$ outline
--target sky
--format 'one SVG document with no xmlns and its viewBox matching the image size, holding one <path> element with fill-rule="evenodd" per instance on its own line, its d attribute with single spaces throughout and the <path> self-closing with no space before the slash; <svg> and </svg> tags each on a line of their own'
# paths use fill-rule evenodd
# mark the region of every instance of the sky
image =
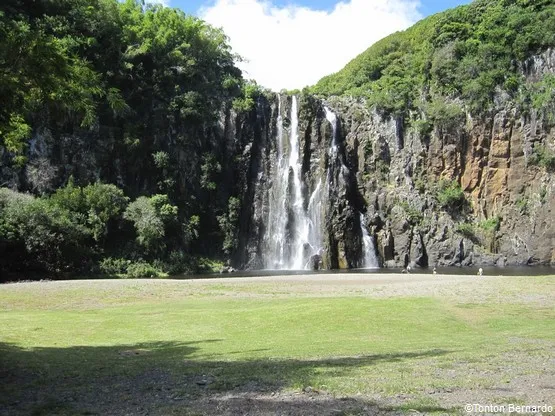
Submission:
<svg viewBox="0 0 555 416">
<path fill-rule="evenodd" d="M 154 3 L 161 3 L 166 6 L 180 8 L 186 13 L 198 16 L 214 26 L 223 28 L 234 51 L 243 57 L 244 61 L 238 64 L 245 78 L 256 80 L 258 84 L 276 91 L 283 89 L 295 89 L 314 84 L 322 77 L 338 71 L 359 54 L 377 41 L 391 33 L 405 29 L 424 17 L 463 4 L 468 4 L 469 0 L 267 0 L 145 0 Z"/>
</svg>

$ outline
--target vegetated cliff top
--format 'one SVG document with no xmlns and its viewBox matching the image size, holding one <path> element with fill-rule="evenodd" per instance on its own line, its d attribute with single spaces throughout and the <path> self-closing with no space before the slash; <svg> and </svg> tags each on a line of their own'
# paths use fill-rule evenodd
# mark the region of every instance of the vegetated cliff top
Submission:
<svg viewBox="0 0 555 416">
<path fill-rule="evenodd" d="M 140 0 L 65 0 L 30 2 L 15 0 L 3 0 L 0 12 L 0 51 L 0 94 L 3 98 L 0 114 L 0 146 L 13 153 L 24 154 L 26 144 L 37 124 L 37 114 L 48 115 L 51 121 L 61 125 L 80 125 L 87 127 L 97 124 L 112 126 L 125 126 L 124 136 L 134 138 L 148 136 L 167 127 L 168 120 L 189 125 L 198 124 L 211 117 L 221 106 L 222 101 L 240 98 L 243 81 L 240 70 L 235 66 L 235 58 L 223 32 L 179 10 L 155 5 L 146 5 Z"/>
<path fill-rule="evenodd" d="M 310 90 L 314 93 L 324 95 L 349 95 L 368 98 L 370 103 L 387 113 L 406 114 L 407 110 L 417 107 L 419 102 L 434 96 L 451 97 L 462 97 L 469 111 L 480 112 L 491 107 L 496 87 L 516 95 L 523 83 L 523 77 L 519 69 L 525 59 L 555 45 L 555 3 L 551 0 L 476 0 L 471 4 L 451 9 L 424 19 L 405 31 L 392 34 L 373 45 L 338 72 L 323 78 Z"/>
</svg>

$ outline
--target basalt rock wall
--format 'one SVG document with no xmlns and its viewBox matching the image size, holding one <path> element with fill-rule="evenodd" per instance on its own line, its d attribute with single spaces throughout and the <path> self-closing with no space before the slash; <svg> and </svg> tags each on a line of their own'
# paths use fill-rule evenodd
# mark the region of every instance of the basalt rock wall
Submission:
<svg viewBox="0 0 555 416">
<path fill-rule="evenodd" d="M 414 266 L 548 264 L 554 260 L 554 234 L 555 184 L 550 163 L 538 163 L 538 151 L 555 155 L 555 129 L 547 114 L 539 110 L 523 110 L 500 90 L 496 97 L 494 109 L 478 117 L 469 113 L 447 125 L 435 125 L 424 133 L 405 119 L 378 113 L 363 101 L 344 97 L 316 98 L 304 93 L 298 96 L 298 139 L 302 209 L 311 212 L 311 231 L 321 237 L 320 247 L 307 247 L 306 265 L 330 269 L 360 267 L 363 254 L 362 224 L 373 239 L 380 266 L 391 267 Z M 269 221 L 276 182 L 275 172 L 279 153 L 289 151 L 292 120 L 293 96 L 271 94 L 260 98 L 251 112 L 238 114 L 228 104 L 214 122 L 189 128 L 171 126 L 153 132 L 148 141 L 133 147 L 117 128 L 98 125 L 90 129 L 57 130 L 40 114 L 28 150 L 26 168 L 17 168 L 8 163 L 9 155 L 0 147 L 0 178 L 3 186 L 46 194 L 64 184 L 71 175 L 81 184 L 97 180 L 119 184 L 131 196 L 165 191 L 193 213 L 200 213 L 203 222 L 198 250 L 206 254 L 229 258 L 235 267 L 250 269 L 273 268 L 268 256 L 272 236 Z M 555 51 L 549 50 L 523 63 L 521 71 L 530 83 L 555 72 Z M 226 253 L 222 253 L 222 235 L 217 218 L 225 213 L 230 197 L 239 199 L 238 220 L 235 225 L 233 247 Z M 221 168 L 212 179 L 218 183 L 215 190 L 206 189 L 198 182 L 204 153 L 214 154 Z M 443 183 L 458 183 L 464 192 L 464 200 L 458 207 L 445 207 L 440 203 Z M 291 200 L 287 200 L 280 215 L 287 217 L 284 238 L 291 241 L 296 219 Z M 162 172 L 153 163 L 151 153 L 160 148 L 170 155 L 171 165 Z M 288 172 L 289 187 L 294 180 L 291 168 Z M 335 115 L 336 123 L 330 122 L 329 111 Z M 277 140 L 281 128 L 283 141 Z"/>
<path fill-rule="evenodd" d="M 522 110 L 504 92 L 498 91 L 492 111 L 478 117 L 468 113 L 447 125 L 433 125 L 432 130 L 424 134 L 405 120 L 380 114 L 360 100 L 333 97 L 323 101 L 302 95 L 299 110 L 300 157 L 303 162 L 303 184 L 307 199 L 324 170 L 331 169 L 329 180 L 330 192 L 325 204 L 323 267 L 328 268 L 359 267 L 362 254 L 360 213 L 364 213 L 366 224 L 374 240 L 381 267 L 412 267 L 551 264 L 555 256 L 554 225 L 552 212 L 555 207 L 554 184 L 550 166 L 538 162 L 538 151 L 555 152 L 555 129 L 544 112 L 536 110 Z M 240 236 L 249 250 L 239 254 L 238 265 L 256 268 L 264 252 L 263 233 L 267 210 L 266 196 L 272 185 L 269 173 L 276 155 L 270 134 L 261 149 L 254 199 L 244 201 L 245 206 L 253 207 L 251 231 Z M 547 73 L 555 73 L 555 52 L 550 50 L 525 62 L 521 71 L 530 83 Z M 464 192 L 464 199 L 457 207 L 446 207 L 440 203 L 442 187 L 455 182 Z M 333 158 L 326 152 L 333 138 L 331 126 L 325 115 L 324 107 L 330 108 L 337 116 L 337 156 Z M 278 104 L 271 100 L 267 103 L 270 115 L 269 124 L 276 124 Z M 290 110 L 287 103 L 281 110 L 284 115 Z"/>
<path fill-rule="evenodd" d="M 366 106 L 364 102 L 351 99 L 331 99 L 329 105 L 340 115 L 346 163 L 352 168 L 358 192 L 350 196 L 352 203 L 364 205 L 383 265 L 392 267 L 419 266 L 550 264 L 554 258 L 554 225 L 552 212 L 555 207 L 553 175 L 549 163 L 538 163 L 538 152 L 553 154 L 555 131 L 553 124 L 542 110 L 521 110 L 501 90 L 496 97 L 496 108 L 488 114 L 478 117 L 467 114 L 458 122 L 447 127 L 434 125 L 430 134 L 422 134 L 407 125 L 406 121 L 380 115 Z M 555 73 L 555 51 L 550 50 L 542 55 L 532 58 L 523 65 L 522 72 L 529 82 L 535 82 L 547 73 Z M 446 210 L 438 201 L 442 181 L 457 181 L 466 196 L 462 206 Z M 339 206 L 333 206 L 339 211 L 344 210 Z"/>
</svg>

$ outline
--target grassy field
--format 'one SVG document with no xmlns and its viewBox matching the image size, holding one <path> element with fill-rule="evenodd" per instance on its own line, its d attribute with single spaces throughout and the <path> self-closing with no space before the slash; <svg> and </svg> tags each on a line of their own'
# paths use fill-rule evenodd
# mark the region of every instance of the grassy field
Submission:
<svg viewBox="0 0 555 416">
<path fill-rule="evenodd" d="M 147 414 L 152 415 L 249 414 L 402 414 L 406 413 L 463 414 L 465 403 L 555 405 L 555 277 L 486 278 L 473 288 L 464 278 L 438 276 L 434 281 L 371 282 L 359 277 L 356 282 L 319 282 L 312 279 L 250 281 L 94 281 L 25 283 L 0 285 L 0 414 L 63 415 Z"/>
</svg>

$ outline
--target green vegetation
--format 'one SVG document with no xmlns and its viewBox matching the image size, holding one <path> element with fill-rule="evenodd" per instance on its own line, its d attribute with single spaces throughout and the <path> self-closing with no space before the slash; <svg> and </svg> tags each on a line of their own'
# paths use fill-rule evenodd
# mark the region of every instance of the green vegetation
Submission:
<svg viewBox="0 0 555 416">
<path fill-rule="evenodd" d="M 117 124 L 123 128 L 122 134 L 138 138 L 141 143 L 151 134 L 151 128 L 160 128 L 168 124 L 168 118 L 193 123 L 205 120 L 213 115 L 222 100 L 240 97 L 243 83 L 240 72 L 234 65 L 235 56 L 231 53 L 224 34 L 200 20 L 175 9 L 149 5 L 145 7 L 139 0 L 127 0 L 121 3 L 115 0 L 63 0 L 36 2 L 32 5 L 9 0 L 0 13 L 0 36 L 3 40 L 0 50 L 0 60 L 4 69 L 0 74 L 0 94 L 7 98 L 0 111 L 0 140 L 8 150 L 17 154 L 22 152 L 34 126 L 33 114 L 48 111 L 55 120 L 65 124 L 70 119 L 75 121 L 74 125 L 89 127 L 98 122 L 107 125 Z"/>
<path fill-rule="evenodd" d="M 500 216 L 495 216 L 483 221 L 479 224 L 480 228 L 486 231 L 491 232 L 495 232 L 499 231 L 502 219 Z"/>
<path fill-rule="evenodd" d="M 313 93 L 325 95 L 352 95 L 366 97 L 369 103 L 388 115 L 410 119 L 409 112 L 416 110 L 424 121 L 435 119 L 440 125 L 446 122 L 456 122 L 464 109 L 479 114 L 487 112 L 494 104 L 493 99 L 497 89 L 505 90 L 517 101 L 526 101 L 528 107 L 554 109 L 553 76 L 548 75 L 536 85 L 526 87 L 519 73 L 519 64 L 530 56 L 555 45 L 555 4 L 546 0 L 476 0 L 470 4 L 446 11 L 426 18 L 404 32 L 397 32 L 379 41 L 352 61 L 338 73 L 324 77 L 312 89 Z M 461 99 L 463 107 L 453 102 L 453 98 Z"/>
<path fill-rule="evenodd" d="M 530 277 L 522 278 L 502 278 L 470 284 L 466 281 L 430 287 L 427 297 L 395 296 L 398 284 L 376 291 L 374 286 L 325 287 L 317 298 L 310 282 L 281 282 L 233 283 L 190 281 L 102 281 L 17 284 L 0 286 L 0 365 L 10 376 L 10 383 L 0 384 L 0 406 L 13 405 L 10 415 L 27 414 L 52 402 L 70 408 L 67 414 L 113 412 L 144 396 L 141 406 L 169 406 L 165 414 L 185 414 L 188 407 L 213 395 L 249 392 L 262 395 L 300 393 L 307 388 L 340 397 L 378 397 L 382 400 L 403 396 L 402 405 L 414 405 L 429 396 L 429 390 L 454 392 L 445 413 L 457 413 L 466 396 L 458 397 L 456 391 L 471 389 L 475 394 L 500 395 L 494 387 L 520 377 L 548 377 L 544 358 L 550 356 L 555 337 L 554 278 Z M 205 409 L 197 414 L 216 414 Z M 441 406 L 441 395 L 435 395 Z"/>
<path fill-rule="evenodd" d="M 495 216 L 476 224 L 466 222 L 458 224 L 455 230 L 457 232 L 475 243 L 480 245 L 490 252 L 495 253 L 497 248 L 497 233 L 500 229 L 502 218 L 499 216 Z"/>
<path fill-rule="evenodd" d="M 489 252 L 493 253 L 497 253 L 498 249 L 498 232 L 500 228 L 502 220 L 502 217 L 498 216 L 494 216 L 479 223 L 479 228 L 481 229 L 482 239 L 482 244 Z"/>
<path fill-rule="evenodd" d="M 0 271 L 19 272 L 30 270 L 64 275 L 95 271 L 104 259 L 114 258 L 148 263 L 157 270 L 197 270 L 196 258 L 220 255 L 229 230 L 220 229 L 217 217 L 228 214 L 228 199 L 241 194 L 240 184 L 232 181 L 238 164 L 229 158 L 223 145 L 210 134 L 222 111 L 235 107 L 240 118 L 252 109 L 263 90 L 254 83 L 245 81 L 235 63 L 240 58 L 233 54 L 223 32 L 177 9 L 148 4 L 141 0 L 70 0 L 26 2 L 8 0 L 3 2 L 0 15 L 0 95 L 4 98 L 0 111 L 0 155 L 15 177 L 25 178 L 18 185 L 20 190 L 33 192 L 34 196 L 0 190 Z M 27 163 L 36 143 L 46 136 L 52 141 L 47 145 L 61 148 L 61 160 L 51 154 Z M 210 246 L 197 238 L 199 234 L 210 235 Z M 232 184 L 221 189 L 216 185 L 228 178 Z"/>
<path fill-rule="evenodd" d="M 539 146 L 534 149 L 534 152 L 529 159 L 529 163 L 533 165 L 538 165 L 544 168 L 549 172 L 555 171 L 555 153 L 551 150 L 544 146 Z"/>
<path fill-rule="evenodd" d="M 231 197 L 228 203 L 228 210 L 226 214 L 218 217 L 220 227 L 224 232 L 225 237 L 223 247 L 224 252 L 230 253 L 237 244 L 238 240 L 238 231 L 240 215 L 240 209 L 241 207 L 239 198 Z"/>
<path fill-rule="evenodd" d="M 170 204 L 167 195 L 155 195 L 149 198 L 147 197 L 140 197 L 135 201 L 129 205 L 124 214 L 125 219 L 133 222 L 137 235 L 137 242 L 145 248 L 146 252 L 157 252 L 161 251 L 165 248 L 166 234 L 166 229 L 177 222 L 177 215 L 178 211 L 176 206 Z"/>
<path fill-rule="evenodd" d="M 263 94 L 264 90 L 260 87 L 259 87 L 255 81 L 245 82 L 242 87 L 241 96 L 233 100 L 233 107 L 236 111 L 243 112 L 247 112 L 253 110 L 255 106 L 257 98 Z"/>
<path fill-rule="evenodd" d="M 455 210 L 459 210 L 463 207 L 466 202 L 466 198 L 463 190 L 460 185 L 457 181 L 448 181 L 442 180 L 439 184 L 436 195 L 438 202 L 442 208 L 446 209 Z"/>
<path fill-rule="evenodd" d="M 518 197 L 518 198 L 515 202 L 515 204 L 520 214 L 525 215 L 529 214 L 530 203 L 529 198 L 526 196 L 522 195 Z"/>
<path fill-rule="evenodd" d="M 414 226 L 422 224 L 424 218 L 423 214 L 421 210 L 411 205 L 407 201 L 402 201 L 397 204 L 405 211 L 407 220 Z"/>
<path fill-rule="evenodd" d="M 543 76 L 541 80 L 528 86 L 523 91 L 521 99 L 525 108 L 531 107 L 537 111 L 551 123 L 555 122 L 555 74 L 547 74 Z"/>
<path fill-rule="evenodd" d="M 461 234 L 465 237 L 473 241 L 477 240 L 476 233 L 476 229 L 473 223 L 461 223 L 459 224 L 458 224 L 455 230 L 456 232 Z"/>
<path fill-rule="evenodd" d="M 1 257 L 0 268 L 15 272 L 34 271 L 55 274 L 100 272 L 107 275 L 130 277 L 158 277 L 173 273 L 198 270 L 195 259 L 186 253 L 186 249 L 197 236 L 199 217 L 192 217 L 187 221 L 180 216 L 177 207 L 171 204 L 167 195 L 155 195 L 151 197 L 140 197 L 130 203 L 122 190 L 113 185 L 97 183 L 82 187 L 76 186 L 72 180 L 50 196 L 37 197 L 0 187 L 0 241 L 6 256 Z"/>
</svg>

